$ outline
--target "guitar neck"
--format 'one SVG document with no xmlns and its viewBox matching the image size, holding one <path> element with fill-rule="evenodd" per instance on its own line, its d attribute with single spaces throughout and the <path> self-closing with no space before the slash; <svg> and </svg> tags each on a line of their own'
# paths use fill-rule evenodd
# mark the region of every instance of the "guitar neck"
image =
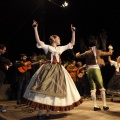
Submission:
<svg viewBox="0 0 120 120">
<path fill-rule="evenodd" d="M 37 64 L 41 62 L 39 61 L 35 62 L 34 62 L 29 65 L 32 65 Z"/>
</svg>

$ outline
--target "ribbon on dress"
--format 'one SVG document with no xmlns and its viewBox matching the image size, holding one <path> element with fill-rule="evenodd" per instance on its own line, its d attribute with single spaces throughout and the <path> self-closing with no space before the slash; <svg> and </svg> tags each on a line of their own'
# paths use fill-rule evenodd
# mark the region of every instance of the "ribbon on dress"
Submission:
<svg viewBox="0 0 120 120">
<path fill-rule="evenodd" d="M 59 54 L 56 52 L 52 53 L 51 54 L 51 64 L 53 61 L 53 56 L 55 56 L 58 63 L 59 63 Z"/>
</svg>

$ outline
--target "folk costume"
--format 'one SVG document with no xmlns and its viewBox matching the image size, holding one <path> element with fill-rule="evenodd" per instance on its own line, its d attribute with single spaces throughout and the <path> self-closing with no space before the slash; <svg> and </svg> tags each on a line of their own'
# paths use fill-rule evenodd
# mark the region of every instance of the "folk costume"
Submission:
<svg viewBox="0 0 120 120">
<path fill-rule="evenodd" d="M 55 47 L 50 46 L 45 44 L 42 46 L 41 47 L 37 45 L 38 47 L 44 49 L 45 52 L 47 56 L 48 62 L 48 63 L 42 65 L 37 71 L 31 79 L 31 80 L 24 95 L 25 98 L 28 99 L 28 105 L 29 105 L 35 108 L 46 109 L 46 110 L 48 109 L 54 111 L 65 111 L 70 110 L 77 106 L 82 102 L 81 97 L 78 92 L 72 79 L 67 71 L 60 63 L 60 56 L 62 53 L 63 52 L 68 49 L 71 49 L 73 46 L 69 43 L 68 45 Z"/>
<path fill-rule="evenodd" d="M 28 100 L 27 104 L 35 109 L 39 107 L 38 116 L 41 116 L 41 110 L 43 109 L 47 110 L 46 115 L 48 118 L 49 114 L 48 112 L 51 110 L 54 111 L 65 111 L 70 110 L 79 105 L 82 101 L 81 97 L 78 92 L 76 87 L 71 77 L 65 68 L 61 65 L 61 61 L 60 56 L 65 50 L 72 49 L 74 44 L 75 44 L 75 35 L 74 26 L 73 28 L 71 24 L 72 36 L 72 38 L 70 43 L 64 46 L 59 46 L 60 44 L 60 38 L 56 35 L 54 35 L 50 36 L 50 41 L 51 45 L 47 45 L 43 42 L 40 40 L 37 29 L 37 22 L 35 21 L 33 21 L 34 33 L 35 31 L 35 37 L 37 42 L 37 46 L 38 48 L 42 48 L 45 52 L 47 57 L 47 63 L 42 65 L 36 72 L 32 77 L 28 86 L 25 92 L 24 97 Z"/>
<path fill-rule="evenodd" d="M 119 63 L 115 61 L 111 60 L 110 62 L 111 66 L 114 66 L 115 68 L 115 72 L 113 76 L 108 84 L 108 85 L 107 88 L 108 86 L 107 93 L 109 94 L 116 95 L 120 95 L 120 63 Z"/>
<path fill-rule="evenodd" d="M 86 58 L 87 71 L 87 75 L 89 82 L 91 90 L 90 93 L 91 91 L 91 96 L 94 103 L 94 111 L 101 110 L 100 106 L 99 108 L 96 101 L 96 85 L 98 85 L 99 89 L 100 90 L 103 103 L 103 108 L 104 110 L 108 110 L 109 108 L 108 106 L 107 108 L 106 101 L 105 89 L 103 85 L 103 80 L 101 72 L 98 61 L 100 60 L 98 59 L 102 56 L 107 56 L 112 54 L 109 52 L 104 52 L 100 50 L 98 50 L 97 51 L 96 46 L 90 46 L 90 50 L 87 51 L 82 54 L 78 53 L 76 55 L 77 58 Z"/>
</svg>

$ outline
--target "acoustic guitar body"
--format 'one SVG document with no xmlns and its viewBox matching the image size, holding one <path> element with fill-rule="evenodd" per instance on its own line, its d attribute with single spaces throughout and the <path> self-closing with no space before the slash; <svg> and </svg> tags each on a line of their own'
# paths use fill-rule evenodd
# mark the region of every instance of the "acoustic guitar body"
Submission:
<svg viewBox="0 0 120 120">
<path fill-rule="evenodd" d="M 28 61 L 24 63 L 27 65 L 23 66 L 22 66 L 18 68 L 19 72 L 23 73 L 30 69 L 32 69 L 31 64 L 31 63 L 32 62 Z"/>
</svg>

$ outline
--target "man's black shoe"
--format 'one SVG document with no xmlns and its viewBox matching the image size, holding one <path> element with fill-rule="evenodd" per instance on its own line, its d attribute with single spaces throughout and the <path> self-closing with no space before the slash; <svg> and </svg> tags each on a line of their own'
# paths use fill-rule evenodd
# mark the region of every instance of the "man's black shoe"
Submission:
<svg viewBox="0 0 120 120">
<path fill-rule="evenodd" d="M 102 109 L 99 107 L 94 107 L 94 111 L 100 111 Z"/>
<path fill-rule="evenodd" d="M 106 106 L 103 106 L 103 109 L 106 111 L 110 108 Z"/>
<path fill-rule="evenodd" d="M 46 119 L 50 119 L 50 116 L 46 116 Z"/>
<path fill-rule="evenodd" d="M 36 117 L 38 118 L 42 118 L 42 116 L 37 115 Z"/>
</svg>

